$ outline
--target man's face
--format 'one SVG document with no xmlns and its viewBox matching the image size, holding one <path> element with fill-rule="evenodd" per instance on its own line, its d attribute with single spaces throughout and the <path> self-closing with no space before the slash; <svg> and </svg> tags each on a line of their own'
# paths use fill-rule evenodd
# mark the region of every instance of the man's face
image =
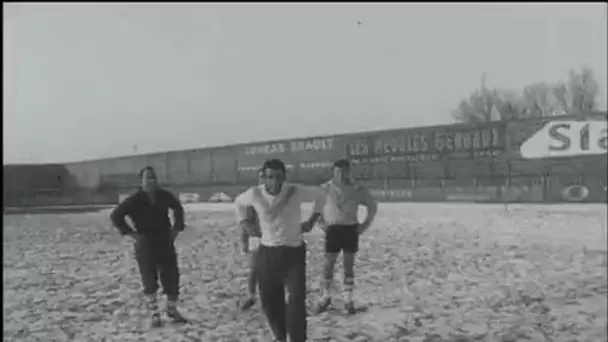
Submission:
<svg viewBox="0 0 608 342">
<path fill-rule="evenodd" d="M 333 178 L 341 182 L 347 181 L 351 179 L 351 172 L 350 167 L 334 167 L 333 170 Z"/>
<path fill-rule="evenodd" d="M 151 191 L 156 189 L 158 185 L 157 179 L 156 175 L 154 171 L 149 169 L 147 169 L 143 172 L 142 177 L 142 189 L 145 191 Z"/>
<path fill-rule="evenodd" d="M 280 192 L 283 183 L 285 179 L 285 173 L 279 170 L 265 169 L 263 175 L 263 183 L 266 189 L 269 193 L 276 194 Z"/>
</svg>

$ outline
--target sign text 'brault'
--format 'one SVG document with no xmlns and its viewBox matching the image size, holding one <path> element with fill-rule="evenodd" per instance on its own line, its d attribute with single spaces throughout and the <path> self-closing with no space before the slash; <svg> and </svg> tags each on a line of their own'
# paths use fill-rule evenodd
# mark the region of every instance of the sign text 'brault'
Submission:
<svg viewBox="0 0 608 342">
<path fill-rule="evenodd" d="M 248 156 L 278 154 L 311 151 L 316 151 L 331 150 L 333 147 L 333 138 L 320 138 L 316 139 L 311 139 L 297 140 L 286 142 L 279 142 L 245 147 L 244 154 Z"/>
</svg>

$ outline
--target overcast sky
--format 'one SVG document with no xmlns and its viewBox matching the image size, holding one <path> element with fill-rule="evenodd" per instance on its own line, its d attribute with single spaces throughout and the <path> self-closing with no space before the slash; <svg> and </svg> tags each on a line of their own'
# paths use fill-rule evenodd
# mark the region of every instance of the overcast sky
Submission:
<svg viewBox="0 0 608 342">
<path fill-rule="evenodd" d="M 271 139 L 445 123 L 451 121 L 450 110 L 479 86 L 482 73 L 487 72 L 487 84 L 492 87 L 519 89 L 532 82 L 566 80 L 568 69 L 588 65 L 595 70 L 602 88 L 601 105 L 606 108 L 607 60 L 607 24 L 604 4 L 362 4 L 118 4 L 4 4 L 4 74 L 4 162 L 61 162 L 132 154 L 136 143 L 138 153 L 192 148 Z"/>
</svg>

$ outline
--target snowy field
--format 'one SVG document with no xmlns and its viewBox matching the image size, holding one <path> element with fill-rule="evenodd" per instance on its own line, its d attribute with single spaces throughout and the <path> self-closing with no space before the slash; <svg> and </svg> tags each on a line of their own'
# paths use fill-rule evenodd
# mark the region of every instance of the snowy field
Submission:
<svg viewBox="0 0 608 342">
<path fill-rule="evenodd" d="M 373 228 L 362 237 L 356 273 L 358 303 L 368 311 L 349 318 L 335 313 L 309 317 L 309 341 L 436 341 L 575 341 L 607 341 L 606 212 L 606 205 L 509 205 L 507 212 L 503 205 L 383 203 Z M 246 257 L 241 254 L 231 204 L 187 204 L 187 230 L 177 240 L 182 276 L 182 309 L 193 322 L 185 326 L 165 325 L 162 329 L 148 330 L 141 303 L 139 279 L 130 244 L 119 236 L 108 220 L 108 213 L 17 215 L 4 216 L 4 341 L 84 341 L 88 342 L 117 341 L 223 341 L 228 342 L 271 341 L 259 307 L 246 314 L 236 309 L 245 291 Z M 322 262 L 322 235 L 316 230 L 307 235 L 308 247 L 309 300 L 317 299 Z M 341 263 L 336 272 L 337 284 L 341 283 Z M 335 298 L 341 298 L 338 284 Z"/>
</svg>

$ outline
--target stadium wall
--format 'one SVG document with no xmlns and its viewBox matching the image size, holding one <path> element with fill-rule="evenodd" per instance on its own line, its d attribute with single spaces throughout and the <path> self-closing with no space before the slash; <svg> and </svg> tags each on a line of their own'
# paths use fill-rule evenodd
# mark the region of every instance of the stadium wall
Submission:
<svg viewBox="0 0 608 342">
<path fill-rule="evenodd" d="M 575 119 L 572 115 L 508 123 L 492 123 L 481 125 L 469 125 L 463 124 L 434 126 L 261 142 L 213 148 L 177 151 L 56 165 L 5 166 L 5 184 L 12 183 L 5 191 L 5 203 L 18 204 L 56 201 L 63 204 L 77 202 L 97 203 L 101 202 L 116 203 L 119 197 L 134 190 L 139 183 L 138 172 L 142 167 L 149 165 L 156 168 L 161 183 L 179 193 L 187 200 L 206 201 L 213 197 L 233 197 L 248 186 L 256 182 L 256 171 L 267 158 L 281 158 L 287 164 L 291 181 L 309 184 L 319 184 L 331 176 L 331 162 L 346 156 L 354 161 L 353 173 L 356 178 L 370 187 L 379 200 L 387 201 L 503 201 L 538 202 L 579 201 L 606 202 L 606 155 L 526 160 L 520 154 L 520 145 L 550 121 Z M 606 120 L 606 112 L 591 116 L 591 120 Z M 583 196 L 571 194 L 581 189 L 584 185 L 588 193 Z M 566 189 L 577 184 L 577 189 L 569 189 L 568 196 L 564 195 Z"/>
</svg>

